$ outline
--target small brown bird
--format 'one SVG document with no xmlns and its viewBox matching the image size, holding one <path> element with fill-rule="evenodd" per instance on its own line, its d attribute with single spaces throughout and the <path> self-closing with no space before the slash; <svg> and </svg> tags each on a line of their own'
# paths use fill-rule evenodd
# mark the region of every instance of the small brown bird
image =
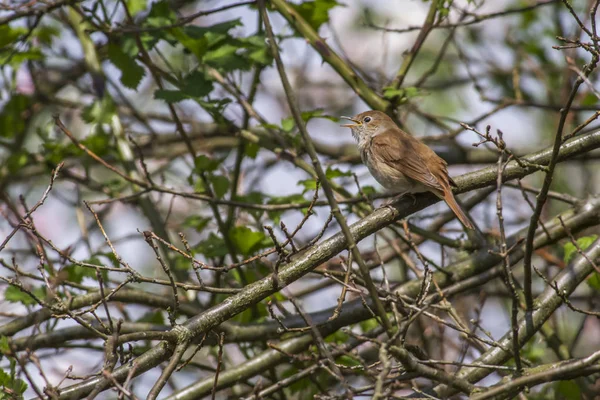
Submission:
<svg viewBox="0 0 600 400">
<path fill-rule="evenodd" d="M 425 144 L 400 129 L 388 115 L 379 111 L 367 111 L 352 117 L 340 117 L 354 122 L 341 126 L 351 128 L 353 136 L 357 141 L 362 160 L 376 180 L 385 188 L 397 192 L 401 195 L 409 193 L 431 192 L 445 201 L 465 227 L 473 230 L 473 225 L 457 203 L 451 190 L 451 186 L 456 187 L 455 183 L 448 174 L 447 163 Z"/>
</svg>

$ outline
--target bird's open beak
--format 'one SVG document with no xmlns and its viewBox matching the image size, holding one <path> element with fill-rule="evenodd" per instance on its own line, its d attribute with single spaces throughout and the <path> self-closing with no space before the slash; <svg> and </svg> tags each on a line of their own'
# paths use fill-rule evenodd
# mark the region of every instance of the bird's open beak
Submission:
<svg viewBox="0 0 600 400">
<path fill-rule="evenodd" d="M 352 118 L 344 116 L 340 116 L 340 119 L 345 119 L 354 122 L 353 124 L 343 124 L 339 126 L 350 128 L 352 128 L 361 124 L 361 122 Z"/>
</svg>

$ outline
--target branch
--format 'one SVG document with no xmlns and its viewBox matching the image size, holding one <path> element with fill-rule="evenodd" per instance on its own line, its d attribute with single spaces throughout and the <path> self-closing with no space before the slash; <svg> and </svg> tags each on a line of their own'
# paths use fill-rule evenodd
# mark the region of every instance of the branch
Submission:
<svg viewBox="0 0 600 400">
<path fill-rule="evenodd" d="M 504 265 L 492 267 L 502 261 L 500 256 L 483 249 L 468 259 L 447 267 L 445 271 L 434 274 L 432 279 L 443 289 L 443 296 L 448 297 L 470 290 L 504 274 Z M 278 350 L 267 350 L 256 357 L 226 371 L 220 378 L 218 388 L 223 388 L 241 380 L 249 379 L 288 360 L 282 352 L 288 354 L 298 354 L 312 344 L 307 335 L 285 341 L 278 345 Z M 327 336 L 343 327 L 369 319 L 372 315 L 359 298 L 345 304 L 338 317 L 333 321 L 330 317 L 336 312 L 334 307 L 310 314 L 313 324 L 317 325 L 322 335 Z M 585 212 L 576 212 L 572 209 L 566 213 L 571 215 L 567 223 L 571 230 L 582 230 L 591 224 L 600 223 L 600 200 L 596 199 L 588 205 L 584 205 Z M 212 387 L 213 377 L 208 377 L 185 388 L 168 398 L 168 400 L 191 400 L 209 394 Z M 564 226 L 557 218 L 547 225 L 549 236 L 541 230 L 534 243 L 536 247 L 544 247 L 567 236 Z M 421 279 L 415 279 L 400 286 L 394 293 L 398 296 L 416 297 L 420 289 Z M 511 252 L 510 262 L 513 266 L 523 258 L 523 248 Z M 288 328 L 297 328 L 306 326 L 297 321 L 284 320 Z M 440 295 L 436 293 L 426 299 L 425 304 L 432 304 L 440 300 Z M 506 239 L 508 243 L 515 243 L 517 239 L 523 235 L 523 230 Z"/>
<path fill-rule="evenodd" d="M 587 376 L 593 373 L 600 371 L 600 365 L 595 365 L 600 359 L 600 351 L 597 351 L 585 358 L 550 364 L 543 365 L 525 370 L 525 375 L 509 381 L 509 382 L 493 386 L 481 394 L 473 396 L 471 400 L 483 400 L 495 398 L 506 398 L 507 394 L 515 391 L 523 387 L 531 387 L 542 383 L 560 380 L 569 380 L 579 376 Z"/>
<path fill-rule="evenodd" d="M 544 206 L 546 202 L 549 189 L 553 179 L 554 170 L 558 161 L 559 152 L 563 138 L 563 132 L 566 122 L 567 117 L 580 85 L 584 82 L 582 76 L 578 76 L 565 105 L 560 112 L 561 114 L 553 146 L 551 159 L 548 165 L 548 171 L 545 176 L 541 190 L 537 198 L 536 206 L 530 220 L 529 228 L 526 240 L 526 252 L 524 260 L 524 289 L 527 312 L 531 312 L 534 308 L 532 290 L 532 249 L 533 237 Z M 594 54 L 591 61 L 584 69 L 583 75 L 587 78 L 594 69 L 598 62 L 599 56 Z"/>
<path fill-rule="evenodd" d="M 519 320 L 518 341 L 520 347 L 524 345 L 541 327 L 563 303 L 563 299 L 556 292 L 555 288 L 547 287 L 541 295 L 535 299 L 539 306 L 532 313 L 528 313 Z M 594 271 L 594 266 L 587 260 L 600 261 L 600 239 L 597 239 L 588 249 L 585 256 L 579 255 L 571 262 L 569 266 L 560 272 L 554 279 L 558 291 L 566 296 L 570 295 L 589 274 Z M 472 364 L 491 364 L 500 365 L 506 363 L 512 355 L 503 349 L 512 347 L 513 334 L 509 330 L 499 342 L 503 346 L 492 348 L 475 360 Z M 484 368 L 470 368 L 460 370 L 457 376 L 470 382 L 476 382 L 488 375 L 492 371 Z M 439 397 L 447 397 L 454 391 L 444 386 L 438 386 L 434 390 Z"/>
<path fill-rule="evenodd" d="M 392 86 L 397 89 L 401 86 L 409 70 L 425 40 L 433 28 L 436 15 L 439 3 L 439 0 L 432 0 L 429 10 L 424 23 L 411 49 L 405 56 L 397 74 L 392 83 Z"/>
<path fill-rule="evenodd" d="M 325 41 L 318 34 L 289 3 L 283 0 L 271 0 L 270 3 L 288 22 L 292 27 L 306 39 L 310 44 L 323 58 L 346 82 L 354 91 L 360 97 L 373 109 L 386 112 L 391 106 L 390 102 L 382 98 L 361 79 L 348 65 L 344 60 L 333 51 Z"/>
<path fill-rule="evenodd" d="M 336 219 L 348 244 L 348 251 L 351 252 L 357 264 L 375 307 L 375 312 L 381 321 L 387 332 L 389 337 L 392 337 L 392 326 L 387 316 L 384 305 L 378 296 L 377 289 L 374 284 L 370 275 L 370 271 L 361 255 L 359 250 L 346 221 L 340 210 L 333 191 L 324 171 L 319 161 L 318 156 L 311 138 L 307 130 L 295 97 L 283 65 L 265 6 L 264 0 L 259 0 L 258 2 L 261 13 L 269 40 L 272 54 L 276 62 L 277 67 L 293 117 L 300 132 L 306 149 L 311 159 L 313 165 L 331 208 L 332 213 Z"/>
<path fill-rule="evenodd" d="M 311 248 L 305 253 L 281 268 L 276 278 L 272 275 L 248 285 L 238 293 L 229 297 L 222 302 L 188 320 L 183 324 L 191 330 L 193 337 L 198 337 L 234 316 L 300 278 L 349 246 L 343 233 L 338 233 Z M 415 201 L 408 199 L 399 202 L 392 207 L 381 208 L 350 226 L 350 231 L 355 241 L 363 239 L 399 219 L 403 218 L 440 200 L 431 194 L 418 194 Z M 458 186 L 457 194 L 496 184 L 497 174 L 496 165 L 454 178 Z M 571 139 L 562 146 L 557 160 L 561 161 L 600 147 L 600 130 Z M 441 285 L 448 285 L 452 278 L 463 279 L 466 273 L 471 270 L 484 271 L 496 264 L 499 257 L 479 252 L 472 259 L 460 264 L 450 276 L 443 274 L 439 275 Z M 545 165 L 550 161 L 553 149 L 546 149 L 523 158 L 531 164 L 528 168 L 521 167 L 514 161 L 508 162 L 503 177 L 504 181 L 523 177 L 536 171 L 535 164 Z M 172 349 L 168 344 L 162 342 L 133 361 L 136 366 L 134 373 L 137 376 L 170 357 Z M 82 397 L 91 392 L 97 384 L 108 385 L 100 378 L 96 377 L 61 390 L 60 399 Z M 568 225 L 576 220 L 584 226 L 598 222 L 598 199 L 592 199 L 593 203 L 564 223 Z M 120 381 L 126 379 L 132 367 L 127 365 L 113 371 L 113 377 Z M 403 285 L 404 290 L 413 290 L 417 294 L 420 287 L 420 281 Z M 597 218 L 590 218 L 590 213 Z M 319 322 L 314 317 L 313 322 Z"/>
<path fill-rule="evenodd" d="M 313 342 L 313 337 L 309 333 L 301 336 L 287 340 L 278 344 L 276 349 L 272 348 L 268 349 L 261 353 L 256 355 L 246 362 L 222 372 L 216 385 L 217 390 L 230 386 L 235 383 L 242 381 L 277 365 L 289 361 L 288 354 L 296 354 L 308 348 Z M 164 400 L 191 400 L 201 398 L 211 393 L 214 385 L 214 376 L 209 376 L 178 391 Z"/>
<path fill-rule="evenodd" d="M 431 379 L 431 380 L 443 382 L 467 394 L 468 394 L 474 389 L 474 385 L 470 384 L 462 379 L 458 379 L 440 369 L 438 369 L 419 363 L 412 354 L 411 354 L 405 349 L 395 346 L 391 346 L 390 351 L 397 359 L 402 360 L 403 365 L 409 365 L 406 371 L 415 372 L 421 376 Z"/>
<path fill-rule="evenodd" d="M 490 19 L 507 16 L 513 14 L 519 14 L 543 6 L 552 4 L 561 0 L 542 0 L 542 1 L 528 6 L 513 8 L 487 14 L 476 15 L 472 15 L 472 18 L 466 21 L 455 23 L 441 24 L 433 26 L 432 29 L 453 29 L 473 25 L 484 21 Z M 405 33 L 423 29 L 423 26 L 410 26 L 406 28 L 397 29 L 380 27 L 370 23 L 367 26 L 375 29 L 393 33 Z"/>
<path fill-rule="evenodd" d="M 10 23 L 10 22 L 24 17 L 35 16 L 42 16 L 56 9 L 64 6 L 69 5 L 75 4 L 84 1 L 82 0 L 58 0 L 54 2 L 49 4 L 48 4 L 43 7 L 33 8 L 34 7 L 27 8 L 23 10 L 17 11 L 1 19 L 0 20 L 0 25 L 4 25 Z M 45 4 L 41 2 L 28 2 L 30 4 Z"/>
</svg>

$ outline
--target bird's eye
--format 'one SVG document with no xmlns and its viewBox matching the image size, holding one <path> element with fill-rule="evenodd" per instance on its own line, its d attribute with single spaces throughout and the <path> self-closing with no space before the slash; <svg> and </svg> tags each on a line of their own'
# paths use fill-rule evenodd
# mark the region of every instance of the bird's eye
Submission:
<svg viewBox="0 0 600 400">
<path fill-rule="evenodd" d="M 370 122 L 372 119 L 372 118 L 368 116 L 366 117 L 365 117 L 363 121 L 366 123 Z"/>
</svg>

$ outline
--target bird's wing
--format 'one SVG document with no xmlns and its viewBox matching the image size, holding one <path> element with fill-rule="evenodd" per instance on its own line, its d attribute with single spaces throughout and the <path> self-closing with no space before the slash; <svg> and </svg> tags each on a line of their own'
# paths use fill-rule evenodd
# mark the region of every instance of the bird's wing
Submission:
<svg viewBox="0 0 600 400">
<path fill-rule="evenodd" d="M 372 138 L 371 151 L 372 156 L 377 157 L 381 161 L 412 179 L 419 182 L 435 191 L 439 191 L 444 192 L 449 186 L 449 178 L 446 167 L 446 162 L 442 159 L 426 145 L 408 134 L 404 137 L 400 137 L 397 132 L 386 131 Z"/>
</svg>

